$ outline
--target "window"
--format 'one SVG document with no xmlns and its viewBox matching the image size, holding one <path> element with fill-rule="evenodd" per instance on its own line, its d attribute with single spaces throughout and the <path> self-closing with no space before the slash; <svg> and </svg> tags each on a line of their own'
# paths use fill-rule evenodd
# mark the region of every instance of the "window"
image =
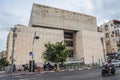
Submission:
<svg viewBox="0 0 120 80">
<path fill-rule="evenodd" d="M 107 34 L 106 32 L 106 38 L 110 37 L 109 36 L 108 32 Z"/>
<path fill-rule="evenodd" d="M 74 41 L 73 36 L 74 32 L 72 31 L 65 31 L 64 33 L 64 37 L 65 41 L 68 51 L 69 58 L 73 58 L 74 56 Z"/>
<path fill-rule="evenodd" d="M 102 32 L 102 28 L 101 27 L 97 27 L 98 32 Z"/>
<path fill-rule="evenodd" d="M 68 52 L 69 58 L 73 58 L 73 50 L 68 50 Z"/>
<path fill-rule="evenodd" d="M 111 37 L 114 37 L 113 33 L 112 35 L 111 33 Z"/>
<path fill-rule="evenodd" d="M 119 34 L 119 30 L 115 30 L 115 34 L 118 35 Z"/>
<path fill-rule="evenodd" d="M 114 33 L 116 32 L 112 31 L 111 37 L 114 37 Z"/>
<path fill-rule="evenodd" d="M 116 36 L 118 32 L 116 29 L 115 32 Z"/>
<path fill-rule="evenodd" d="M 105 30 L 108 30 L 108 25 L 105 25 Z"/>
<path fill-rule="evenodd" d="M 112 31 L 111 37 L 114 37 L 114 31 Z"/>
<path fill-rule="evenodd" d="M 66 42 L 66 46 L 71 47 L 73 47 L 73 41 L 64 41 Z"/>
<path fill-rule="evenodd" d="M 114 34 L 114 31 L 112 31 L 112 34 Z"/>
<path fill-rule="evenodd" d="M 113 26 L 112 22 L 111 25 L 112 26 Z"/>
<path fill-rule="evenodd" d="M 108 41 L 107 40 L 106 45 L 110 45 L 110 41 Z"/>
<path fill-rule="evenodd" d="M 73 39 L 73 33 L 67 32 L 64 33 L 64 38 Z"/>
</svg>

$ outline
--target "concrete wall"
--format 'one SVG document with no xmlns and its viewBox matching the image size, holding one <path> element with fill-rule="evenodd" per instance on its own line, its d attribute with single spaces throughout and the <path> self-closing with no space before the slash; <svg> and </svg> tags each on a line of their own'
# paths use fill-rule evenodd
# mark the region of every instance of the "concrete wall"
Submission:
<svg viewBox="0 0 120 80">
<path fill-rule="evenodd" d="M 83 39 L 82 32 L 80 31 L 76 33 L 76 54 L 77 52 L 76 57 L 79 61 L 80 60 L 83 58 L 84 58 L 84 54 L 83 43 Z"/>
<path fill-rule="evenodd" d="M 85 64 L 98 63 L 99 63 L 99 59 L 100 60 L 104 61 L 104 55 L 103 48 L 101 40 L 101 37 L 104 37 L 104 34 L 96 32 L 84 30 L 81 31 L 82 35 L 82 40 L 83 44 L 82 42 L 83 46 L 82 45 L 83 49 L 84 52 L 83 53 Z"/>
<path fill-rule="evenodd" d="M 47 27 L 58 28 L 62 29 L 75 30 L 88 30 L 95 31 L 97 30 L 96 25 L 97 27 L 96 21 L 96 17 L 95 17 L 88 15 L 75 12 L 64 10 L 55 8 L 42 5 L 38 4 L 33 4 L 31 15 L 30 17 L 29 26 L 35 25 Z"/>
</svg>

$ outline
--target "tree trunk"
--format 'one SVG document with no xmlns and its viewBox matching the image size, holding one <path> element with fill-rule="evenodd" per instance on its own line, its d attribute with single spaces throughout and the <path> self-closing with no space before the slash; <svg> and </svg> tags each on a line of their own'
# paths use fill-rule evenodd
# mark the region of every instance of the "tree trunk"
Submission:
<svg viewBox="0 0 120 80">
<path fill-rule="evenodd" d="M 60 71 L 59 63 L 57 63 L 57 67 L 56 71 Z"/>
</svg>

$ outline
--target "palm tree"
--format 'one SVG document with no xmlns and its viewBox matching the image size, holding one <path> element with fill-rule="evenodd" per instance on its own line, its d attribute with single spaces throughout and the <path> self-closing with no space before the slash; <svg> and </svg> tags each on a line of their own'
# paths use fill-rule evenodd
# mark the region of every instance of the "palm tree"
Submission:
<svg viewBox="0 0 120 80">
<path fill-rule="evenodd" d="M 57 64 L 57 71 L 61 70 L 60 69 L 59 67 L 59 63 L 61 63 L 65 62 L 68 56 L 67 49 L 66 50 L 66 45 L 62 40 L 61 42 L 57 42 L 54 44 L 53 44 L 49 42 L 45 44 L 46 49 L 45 53 L 44 51 L 42 56 L 45 61 L 52 62 Z"/>
</svg>

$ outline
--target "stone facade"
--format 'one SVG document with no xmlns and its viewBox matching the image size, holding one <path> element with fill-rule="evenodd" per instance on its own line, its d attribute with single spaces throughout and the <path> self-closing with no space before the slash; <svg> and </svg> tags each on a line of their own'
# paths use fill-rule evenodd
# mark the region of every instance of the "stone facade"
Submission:
<svg viewBox="0 0 120 80">
<path fill-rule="evenodd" d="M 103 40 L 103 44 L 101 40 L 102 37 L 104 41 L 104 34 L 103 34 L 96 32 L 85 30 L 83 30 L 81 31 L 82 35 L 82 41 L 83 47 L 82 45 L 83 50 L 83 54 L 82 55 L 84 59 L 86 64 L 95 63 L 100 63 L 100 61 L 104 61 L 106 58 L 106 50 L 104 49 L 105 45 Z M 76 52 L 79 53 L 78 55 L 80 55 L 80 52 L 81 51 Z"/>
<path fill-rule="evenodd" d="M 31 61 L 31 57 L 29 56 L 29 52 L 31 52 L 31 51 L 34 53 L 34 58 L 36 62 L 41 61 L 43 61 L 41 56 L 43 52 L 44 50 L 45 52 L 45 49 L 44 44 L 50 41 L 50 42 L 54 43 L 59 41 L 63 41 L 64 40 L 63 37 L 64 39 L 63 35 L 63 31 L 61 30 L 50 29 L 44 28 L 36 28 L 28 27 L 21 25 L 16 25 L 15 29 L 16 28 L 17 28 L 16 32 L 15 32 L 17 36 L 15 38 L 14 50 L 14 54 L 15 64 L 24 64 L 29 62 L 30 59 Z M 33 43 L 34 34 L 36 31 L 36 35 L 40 37 L 38 38 L 40 39 L 34 40 L 34 46 Z M 32 46 L 33 47 L 33 51 L 32 50 Z M 12 51 L 12 48 L 11 49 Z"/>
<path fill-rule="evenodd" d="M 55 28 L 63 29 L 74 30 L 88 30 L 95 31 L 97 30 L 96 25 L 96 17 L 95 17 L 88 15 L 75 12 L 64 10 L 55 8 L 42 5 L 38 4 L 33 4 L 32 10 L 30 18 L 29 26 L 41 26 Z"/>
</svg>

